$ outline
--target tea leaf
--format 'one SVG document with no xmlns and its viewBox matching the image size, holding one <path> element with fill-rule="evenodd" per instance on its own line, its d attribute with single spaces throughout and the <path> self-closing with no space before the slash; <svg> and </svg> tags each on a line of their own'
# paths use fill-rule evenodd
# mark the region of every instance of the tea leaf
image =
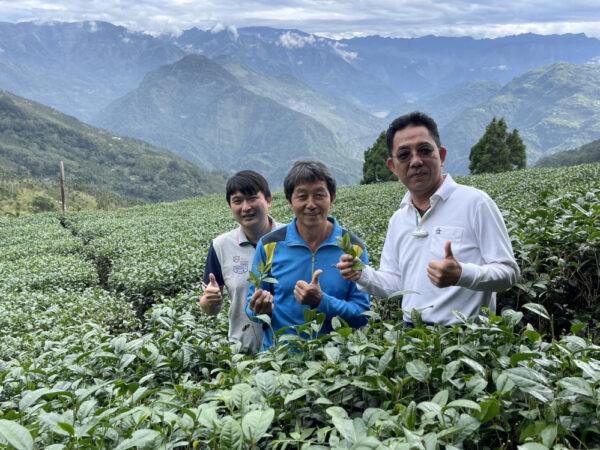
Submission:
<svg viewBox="0 0 600 450">
<path fill-rule="evenodd" d="M 576 394 L 583 395 L 583 396 L 593 398 L 593 392 L 592 388 L 588 382 L 582 378 L 576 377 L 567 377 L 560 379 L 557 383 L 560 387 Z"/>
<path fill-rule="evenodd" d="M 414 360 L 406 363 L 406 369 L 410 376 L 411 376 L 418 381 L 425 382 L 429 377 L 430 372 L 428 367 L 423 361 L 419 360 Z"/>
<path fill-rule="evenodd" d="M 480 405 L 473 401 L 464 399 L 459 399 L 452 401 L 445 407 L 447 408 L 451 408 L 449 407 L 456 408 L 462 408 L 471 409 L 475 410 L 479 412 L 481 411 L 481 409 Z"/>
<path fill-rule="evenodd" d="M 244 436 L 253 444 L 257 443 L 265 434 L 271 425 L 274 417 L 274 410 L 271 408 L 265 410 L 251 411 L 244 416 L 242 420 L 242 428 Z"/>
<path fill-rule="evenodd" d="M 551 448 L 555 442 L 558 432 L 558 428 L 557 424 L 550 424 L 545 427 L 542 431 L 540 435 L 543 443 L 546 447 Z"/>
<path fill-rule="evenodd" d="M 285 396 L 284 404 L 287 404 L 299 398 L 303 397 L 308 393 L 308 389 L 304 388 L 298 388 L 300 389 L 296 389 L 289 394 Z"/>
<path fill-rule="evenodd" d="M 150 429 L 141 429 L 133 432 L 132 437 L 123 441 L 122 443 L 115 448 L 115 450 L 124 450 L 135 447 L 145 447 L 150 445 L 154 443 L 156 439 L 160 437 L 160 433 L 158 431 Z"/>
<path fill-rule="evenodd" d="M 0 419 L 0 437 L 11 446 L 18 450 L 30 450 L 34 449 L 34 443 L 30 433 L 26 428 L 15 422 L 8 420 Z"/>
<path fill-rule="evenodd" d="M 528 303 L 523 305 L 523 308 L 527 309 L 535 313 L 548 320 L 550 320 L 550 316 L 548 312 L 544 306 L 540 304 L 534 303 Z"/>
<path fill-rule="evenodd" d="M 229 418 L 229 420 L 226 420 L 221 430 L 219 443 L 221 450 L 238 450 L 242 449 L 243 445 L 243 433 L 242 428 L 236 420 Z"/>
<path fill-rule="evenodd" d="M 267 398 L 271 397 L 275 393 L 277 386 L 277 379 L 272 373 L 268 372 L 259 372 L 256 376 L 256 381 L 257 387 L 259 391 L 263 396 Z"/>
</svg>

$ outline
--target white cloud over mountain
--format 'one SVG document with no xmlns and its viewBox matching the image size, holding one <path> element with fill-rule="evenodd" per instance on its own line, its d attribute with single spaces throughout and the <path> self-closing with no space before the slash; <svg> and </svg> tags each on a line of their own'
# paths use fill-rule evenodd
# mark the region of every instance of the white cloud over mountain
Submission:
<svg viewBox="0 0 600 450">
<path fill-rule="evenodd" d="M 134 30 L 156 34 L 164 32 L 178 33 L 185 29 L 196 27 L 203 29 L 226 28 L 236 36 L 238 27 L 251 26 L 269 26 L 277 28 L 297 29 L 313 34 L 334 37 L 351 37 L 378 34 L 382 36 L 414 37 L 427 35 L 493 37 L 530 32 L 540 34 L 586 33 L 590 37 L 600 37 L 600 8 L 596 0 L 571 0 L 565 3 L 552 0 L 408 0 L 366 0 L 360 1 L 330 0 L 105 0 L 99 3 L 86 0 L 0 0 L 0 20 L 8 22 L 29 21 L 73 21 L 92 20 L 105 21 Z M 281 45 L 301 45 L 302 41 L 292 38 Z"/>
</svg>

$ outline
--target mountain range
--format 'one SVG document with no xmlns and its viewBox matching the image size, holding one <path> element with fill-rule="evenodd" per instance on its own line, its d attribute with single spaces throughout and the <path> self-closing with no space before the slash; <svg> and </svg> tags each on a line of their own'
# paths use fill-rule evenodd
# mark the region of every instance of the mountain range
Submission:
<svg viewBox="0 0 600 450">
<path fill-rule="evenodd" d="M 504 116 L 510 128 L 518 128 L 527 146 L 530 164 L 546 154 L 584 144 L 600 137 L 597 111 L 600 41 L 580 34 L 543 36 L 529 34 L 492 39 L 452 38 L 429 36 L 410 39 L 371 37 L 335 41 L 296 30 L 259 27 L 205 31 L 193 28 L 178 35 L 152 36 L 102 22 L 56 23 L 0 23 L 0 88 L 26 97 L 118 134 L 135 137 L 167 149 L 203 168 L 233 171 L 249 167 L 261 169 L 277 188 L 293 159 L 309 157 L 326 161 L 342 184 L 356 183 L 360 177 L 362 154 L 395 116 L 413 109 L 425 110 L 438 120 L 443 141 L 453 155 L 446 167 L 457 175 L 468 173 L 468 154 L 493 116 Z"/>
<path fill-rule="evenodd" d="M 563 150 L 571 149 L 600 138 L 600 65 L 589 64 L 581 66 L 565 63 L 557 63 L 527 72 L 506 84 L 492 96 L 480 103 L 467 108 L 440 129 L 440 134 L 452 157 L 445 166 L 452 173 L 467 174 L 469 150 L 483 134 L 488 123 L 495 117 L 504 117 L 510 130 L 517 128 L 527 148 L 529 166 L 542 156 Z"/>
<path fill-rule="evenodd" d="M 233 171 L 245 169 L 255 169 L 265 174 L 276 190 L 281 188 L 291 160 L 312 158 L 320 159 L 330 167 L 341 184 L 355 184 L 360 177 L 361 161 L 344 153 L 341 144 L 330 130 L 310 117 L 285 107 L 270 99 L 247 90 L 232 74 L 210 59 L 200 55 L 189 55 L 174 64 L 163 66 L 149 73 L 139 87 L 107 107 L 92 122 L 97 125 L 124 135 L 136 136 L 160 146 L 167 146 L 181 156 L 199 165 Z"/>
</svg>

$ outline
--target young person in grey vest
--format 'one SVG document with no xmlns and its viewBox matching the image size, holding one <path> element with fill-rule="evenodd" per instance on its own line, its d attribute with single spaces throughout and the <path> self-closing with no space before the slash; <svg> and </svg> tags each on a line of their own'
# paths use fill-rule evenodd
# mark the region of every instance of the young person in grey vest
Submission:
<svg viewBox="0 0 600 450">
<path fill-rule="evenodd" d="M 249 320 L 245 312 L 246 300 L 249 286 L 248 279 L 257 243 L 262 236 L 280 226 L 269 214 L 272 198 L 269 186 L 264 177 L 255 171 L 245 170 L 237 173 L 228 180 L 226 186 L 226 198 L 235 220 L 239 223 L 239 227 L 223 234 L 214 239 L 210 247 L 206 261 L 204 276 L 205 289 L 199 304 L 207 315 L 216 315 L 221 311 L 223 303 L 223 288 L 226 287 L 230 299 L 229 316 L 229 338 L 232 343 L 240 343 L 247 353 L 256 353 L 262 345 L 263 332 L 262 325 Z"/>
</svg>

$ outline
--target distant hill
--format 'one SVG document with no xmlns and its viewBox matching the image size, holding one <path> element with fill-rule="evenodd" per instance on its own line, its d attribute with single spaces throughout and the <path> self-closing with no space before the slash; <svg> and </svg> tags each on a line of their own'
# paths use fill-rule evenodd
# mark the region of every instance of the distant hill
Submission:
<svg viewBox="0 0 600 450">
<path fill-rule="evenodd" d="M 220 59 L 237 82 L 235 97 L 221 101 L 219 119 L 200 120 L 196 131 L 189 127 L 189 120 L 171 116 L 167 112 L 185 109 L 169 105 L 165 90 L 160 98 L 139 98 L 138 107 L 153 103 L 163 119 L 144 121 L 147 111 L 132 109 L 134 122 L 122 123 L 134 136 L 161 134 L 159 144 L 207 167 L 220 158 L 231 163 L 233 152 L 253 152 L 259 165 L 279 174 L 285 169 L 275 162 L 283 154 L 293 159 L 298 156 L 327 157 L 347 183 L 360 178 L 353 160 L 369 147 L 391 119 L 409 110 L 422 109 L 430 113 L 441 123 L 442 139 L 451 152 L 447 167 L 457 174 L 468 173 L 468 154 L 493 116 L 504 116 L 510 128 L 518 128 L 529 150 L 530 165 L 545 154 L 578 147 L 600 137 L 596 132 L 597 80 L 593 72 L 600 62 L 600 40 L 580 34 L 546 35 L 525 34 L 491 39 L 428 36 L 406 39 L 375 36 L 338 40 L 313 35 L 299 30 L 256 27 L 201 30 L 194 28 L 177 35 L 151 36 L 99 21 L 80 22 L 18 23 L 0 22 L 0 88 L 37 101 L 88 122 L 98 116 L 105 124 L 117 124 L 128 116 L 107 117 L 131 92 L 142 88 L 149 73 L 192 54 Z M 285 138 L 284 128 L 293 123 L 302 125 Z M 233 134 L 246 140 L 246 148 L 230 141 Z M 274 117 L 284 121 L 277 131 L 272 128 Z M 278 104 L 281 110 L 266 106 L 265 99 Z M 385 122 L 379 129 L 372 116 L 380 117 Z M 214 81 L 227 84 L 231 78 Z M 252 114 L 259 120 L 245 120 Z"/>
<path fill-rule="evenodd" d="M 441 128 L 465 110 L 488 100 L 500 91 L 502 85 L 497 83 L 479 80 L 477 81 L 466 82 L 445 91 L 425 97 L 417 102 L 407 102 L 400 105 L 394 117 L 413 111 L 417 109 L 429 115 L 434 118 L 439 128 Z"/>
<path fill-rule="evenodd" d="M 321 37 L 298 30 L 261 27 L 215 30 L 188 29 L 179 35 L 150 36 L 100 21 L 70 23 L 62 22 L 40 23 L 0 23 L 0 88 L 48 105 L 84 120 L 137 86 L 147 72 L 180 59 L 186 54 L 197 53 L 211 58 L 220 55 L 233 56 L 252 69 L 274 76 L 290 75 L 329 95 L 343 99 L 374 113 L 392 113 L 407 101 L 420 101 L 427 96 L 441 93 L 467 82 L 483 80 L 504 84 L 527 71 L 559 62 L 568 62 L 573 64 L 598 63 L 600 56 L 600 40 L 580 34 L 546 35 L 525 34 L 491 39 L 427 36 L 416 38 L 385 38 L 378 36 L 338 40 Z"/>
<path fill-rule="evenodd" d="M 88 120 L 100 109 L 137 86 L 147 72 L 167 63 L 173 62 L 184 56 L 185 52 L 173 44 L 142 33 L 133 32 L 106 22 L 68 22 L 34 23 L 30 22 L 12 23 L 0 23 L 0 88 L 52 107 L 83 120 Z"/>
<path fill-rule="evenodd" d="M 83 183 L 139 200 L 155 202 L 174 200 L 224 191 L 226 174 L 208 172 L 166 150 L 158 148 L 137 139 L 119 137 L 106 131 L 92 127 L 48 107 L 4 91 L 0 91 L 0 166 L 3 172 L 37 179 L 54 178 L 58 175 L 60 160 L 64 161 L 66 176 L 68 181 Z"/>
<path fill-rule="evenodd" d="M 580 147 L 580 148 L 559 152 L 543 157 L 536 162 L 535 167 L 553 167 L 570 166 L 583 164 L 596 163 L 600 162 L 600 139 L 599 139 Z"/>
<path fill-rule="evenodd" d="M 231 170 L 254 169 L 262 172 L 275 188 L 280 187 L 292 161 L 303 158 L 319 159 L 328 164 L 341 184 L 358 183 L 362 162 L 348 155 L 339 141 L 331 131 L 312 118 L 250 91 L 230 72 L 208 58 L 198 55 L 189 55 L 176 63 L 164 66 L 148 74 L 140 86 L 102 111 L 92 122 L 97 125 L 123 135 L 135 136 L 159 146 L 166 146 L 179 155 L 204 167 Z"/>
<path fill-rule="evenodd" d="M 160 37 L 174 43 L 187 52 L 200 53 L 208 57 L 223 55 L 233 56 L 250 67 L 273 76 L 292 75 L 319 90 L 323 92 L 358 105 L 372 112 L 387 111 L 404 98 L 391 85 L 383 82 L 376 74 L 366 72 L 354 66 L 344 53 L 342 48 L 337 48 L 337 41 L 312 35 L 296 29 L 277 29 L 265 27 L 244 27 L 233 31 L 226 29 L 218 32 L 193 28 L 185 31 L 177 37 L 163 36 Z"/>
<path fill-rule="evenodd" d="M 337 48 L 343 51 L 356 69 L 375 75 L 402 96 L 409 96 L 420 100 L 425 96 L 445 91 L 465 82 L 483 80 L 504 84 L 524 73 L 537 68 L 563 62 L 579 65 L 600 62 L 600 40 L 588 37 L 583 34 L 539 35 L 529 33 L 490 39 L 477 39 L 470 37 L 425 36 L 417 38 L 387 38 L 376 36 L 346 39 L 337 42 Z"/>
<path fill-rule="evenodd" d="M 212 59 L 232 74 L 245 88 L 254 93 L 271 99 L 285 107 L 311 117 L 325 126 L 334 133 L 347 151 L 362 159 L 364 150 L 370 146 L 383 128 L 387 127 L 387 121 L 376 117 L 352 103 L 328 95 L 310 86 L 292 75 L 271 76 L 257 71 L 242 63 L 234 57 L 222 55 Z"/>
<path fill-rule="evenodd" d="M 471 147 L 476 144 L 483 134 L 488 123 L 495 117 L 504 117 L 510 130 L 517 128 L 527 148 L 528 164 L 532 164 L 543 156 L 562 150 L 573 149 L 600 137 L 600 66 L 589 64 L 580 66 L 564 63 L 558 63 L 530 71 L 514 79 L 503 87 L 491 98 L 464 111 L 440 129 L 442 143 L 449 149 L 448 158 L 445 166 L 452 174 L 463 175 L 468 173 L 468 159 Z"/>
</svg>

